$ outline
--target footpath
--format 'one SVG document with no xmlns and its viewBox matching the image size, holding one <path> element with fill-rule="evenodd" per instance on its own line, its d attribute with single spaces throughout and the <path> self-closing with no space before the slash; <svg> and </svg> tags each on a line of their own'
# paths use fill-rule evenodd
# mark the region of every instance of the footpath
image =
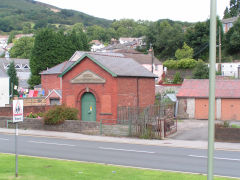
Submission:
<svg viewBox="0 0 240 180">
<path fill-rule="evenodd" d="M 152 140 L 142 139 L 123 137 L 98 136 L 81 134 L 79 133 L 61 132 L 51 131 L 29 130 L 25 130 L 19 129 L 18 131 L 19 135 L 31 136 L 35 136 L 53 138 L 60 138 L 65 139 L 82 140 L 93 141 L 110 142 L 121 143 L 136 144 L 151 145 L 162 146 L 175 147 L 190 148 L 203 149 L 207 149 L 208 145 L 208 141 L 203 141 L 191 140 L 193 141 L 185 140 L 168 139 L 160 140 Z M 239 151 L 240 153 L 240 143 L 231 143 L 219 142 L 215 142 L 215 149 L 218 150 L 235 151 Z M 15 134 L 15 129 L 0 128 L 0 134 Z"/>
</svg>

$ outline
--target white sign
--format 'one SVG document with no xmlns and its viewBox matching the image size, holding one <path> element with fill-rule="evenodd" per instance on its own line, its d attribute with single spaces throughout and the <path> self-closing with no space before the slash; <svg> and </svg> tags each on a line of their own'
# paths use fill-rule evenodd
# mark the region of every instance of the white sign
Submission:
<svg viewBox="0 0 240 180">
<path fill-rule="evenodd" d="M 13 123 L 20 122 L 24 121 L 23 120 L 23 100 L 13 100 Z"/>
</svg>

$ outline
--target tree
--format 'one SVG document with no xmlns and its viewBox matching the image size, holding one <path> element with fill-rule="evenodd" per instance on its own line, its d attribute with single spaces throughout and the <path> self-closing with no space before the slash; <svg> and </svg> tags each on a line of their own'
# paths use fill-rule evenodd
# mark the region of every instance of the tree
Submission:
<svg viewBox="0 0 240 180">
<path fill-rule="evenodd" d="M 164 21 L 159 21 L 154 23 L 149 26 L 148 32 L 146 36 L 147 44 L 151 44 L 153 45 L 154 53 L 161 58 L 165 59 L 174 57 L 175 51 L 183 45 L 183 38 L 184 36 L 182 27 L 178 24 L 174 24 L 172 25 L 166 20 Z"/>
<path fill-rule="evenodd" d="M 13 40 L 15 37 L 15 32 L 11 32 L 8 39 L 8 43 L 7 41 L 8 44 L 13 42 Z"/>
<path fill-rule="evenodd" d="M 240 0 L 230 0 L 230 5 L 229 9 L 227 6 L 224 12 L 224 19 L 232 17 L 235 17 L 239 15 L 240 4 Z"/>
<path fill-rule="evenodd" d="M 192 58 L 193 56 L 193 49 L 190 47 L 184 42 L 184 44 L 182 48 L 183 49 L 177 49 L 176 53 L 175 51 L 175 56 L 177 59 L 178 60 L 186 58 Z"/>
<path fill-rule="evenodd" d="M 208 79 L 209 77 L 209 69 L 207 65 L 207 63 L 206 65 L 203 61 L 199 60 L 197 64 L 193 71 L 193 79 Z"/>
<path fill-rule="evenodd" d="M 197 59 L 199 58 L 204 60 L 204 61 L 208 60 L 209 56 L 209 42 L 210 24 L 210 20 L 208 20 L 204 22 L 199 22 L 197 23 L 193 26 L 187 29 L 187 30 L 184 37 L 186 43 L 194 50 L 194 54 L 193 57 Z M 219 33 L 219 28 L 217 28 L 217 35 L 218 37 L 221 32 L 221 36 L 222 38 L 224 37 L 223 30 L 224 29 L 220 28 L 221 31 Z M 222 27 L 222 25 L 221 21 L 218 16 L 217 19 L 217 27 Z M 217 38 L 217 44 L 219 43 L 218 40 L 220 38 Z"/>
<path fill-rule="evenodd" d="M 10 64 L 9 69 L 8 67 L 7 73 L 10 78 L 10 93 L 13 92 L 13 95 L 18 95 L 17 89 L 16 91 L 14 87 L 17 86 L 18 86 L 18 79 L 16 71 L 14 62 L 12 61 Z"/>
<path fill-rule="evenodd" d="M 23 58 L 30 59 L 32 48 L 33 50 L 34 42 L 34 38 L 32 37 L 23 37 L 18 40 L 17 39 L 14 43 L 14 45 L 10 50 L 10 56 L 13 58 Z"/>
<path fill-rule="evenodd" d="M 226 49 L 229 54 L 236 54 L 240 52 L 240 18 L 238 21 L 234 23 L 233 27 L 229 29 L 230 30 L 226 33 L 225 38 L 225 45 Z"/>
<path fill-rule="evenodd" d="M 72 31 L 71 33 L 66 34 L 65 35 L 63 31 L 56 32 L 52 29 L 44 28 L 46 29 L 41 29 L 36 35 L 32 52 L 30 60 L 31 76 L 29 83 L 32 88 L 35 85 L 40 84 L 40 77 L 39 73 L 42 71 L 52 67 L 62 62 L 67 60 L 72 56 L 74 52 L 78 50 L 82 50 L 86 51 L 90 49 L 89 48 L 87 37 L 86 34 L 82 31 L 77 33 L 76 31 Z"/>
</svg>

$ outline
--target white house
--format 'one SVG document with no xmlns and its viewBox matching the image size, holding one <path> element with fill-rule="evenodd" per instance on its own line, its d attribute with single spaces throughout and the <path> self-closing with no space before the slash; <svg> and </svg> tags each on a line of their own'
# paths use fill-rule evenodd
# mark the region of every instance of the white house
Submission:
<svg viewBox="0 0 240 180">
<path fill-rule="evenodd" d="M 92 44 L 91 49 L 92 52 L 95 52 L 105 47 L 104 44 L 103 44 L 98 40 L 93 40 L 89 43 Z"/>
<path fill-rule="evenodd" d="M 240 78 L 240 62 L 235 62 L 237 63 L 231 62 L 233 63 L 221 63 L 221 72 L 222 74 L 220 75 L 225 76 L 229 76 L 237 78 Z M 218 64 L 217 62 L 216 66 L 216 70 L 217 70 Z"/>
<path fill-rule="evenodd" d="M 15 65 L 16 73 L 17 71 L 17 76 L 19 80 L 19 87 L 24 88 L 22 89 L 27 89 L 29 85 L 28 84 L 27 82 L 30 77 L 31 73 L 30 70 L 29 59 L 25 59 L 9 58 L 0 58 L 0 68 L 6 72 L 10 65 L 11 61 L 13 61 Z"/>
<path fill-rule="evenodd" d="M 1 81 L 0 90 L 0 107 L 5 107 L 6 104 L 9 104 L 9 77 L 6 73 L 5 71 L 0 68 L 0 83 Z"/>
</svg>

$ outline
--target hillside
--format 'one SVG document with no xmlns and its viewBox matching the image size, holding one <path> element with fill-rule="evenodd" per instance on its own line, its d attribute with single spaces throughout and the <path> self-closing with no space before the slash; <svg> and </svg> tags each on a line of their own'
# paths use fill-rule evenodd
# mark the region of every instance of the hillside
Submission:
<svg viewBox="0 0 240 180">
<path fill-rule="evenodd" d="M 22 30 L 26 23 L 31 24 L 32 27 L 36 24 L 40 26 L 44 24 L 52 24 L 68 25 L 72 25 L 76 23 L 82 23 L 86 26 L 97 25 L 104 27 L 109 27 L 112 21 L 88 15 L 84 13 L 77 11 L 72 10 L 62 9 L 49 5 L 32 0 L 0 0 L 0 30 L 5 32 L 9 32 L 13 30 Z"/>
</svg>

